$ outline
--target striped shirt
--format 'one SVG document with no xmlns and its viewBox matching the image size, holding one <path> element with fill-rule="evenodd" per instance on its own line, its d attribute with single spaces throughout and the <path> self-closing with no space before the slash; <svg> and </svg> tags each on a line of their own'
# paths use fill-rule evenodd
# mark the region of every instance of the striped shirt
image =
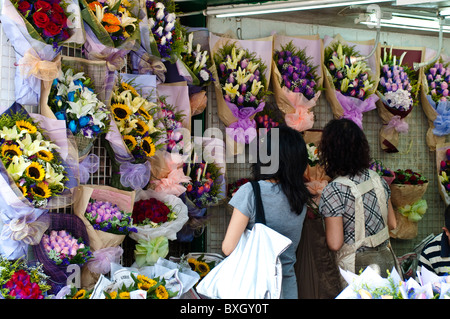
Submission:
<svg viewBox="0 0 450 319">
<path fill-rule="evenodd" d="M 323 217 L 343 217 L 344 235 L 344 242 L 347 244 L 353 244 L 355 240 L 355 199 L 351 192 L 350 187 L 331 181 L 324 189 L 320 198 L 319 211 Z M 376 195 L 373 189 L 362 196 L 365 216 L 365 236 L 368 237 L 377 233 L 385 227 Z M 370 178 L 368 168 L 360 175 L 350 177 L 350 179 L 357 184 L 364 182 Z M 391 194 L 390 189 L 385 180 L 381 177 L 381 182 L 385 190 L 386 202 L 380 204 L 386 206 Z"/>
<path fill-rule="evenodd" d="M 418 263 L 417 271 L 420 271 L 422 266 L 440 276 L 450 273 L 450 248 L 448 238 L 445 233 L 441 233 L 429 242 L 424 248 L 419 258 Z"/>
</svg>

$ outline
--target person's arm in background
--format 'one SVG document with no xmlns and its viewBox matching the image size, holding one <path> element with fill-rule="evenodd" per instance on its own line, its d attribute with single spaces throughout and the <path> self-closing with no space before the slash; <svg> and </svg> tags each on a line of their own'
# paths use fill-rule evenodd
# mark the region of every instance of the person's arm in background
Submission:
<svg viewBox="0 0 450 319">
<path fill-rule="evenodd" d="M 239 242 L 240 238 L 248 224 L 249 218 L 238 210 L 239 209 L 234 208 L 233 213 L 228 226 L 224 239 L 222 243 L 222 249 L 223 253 L 227 256 L 231 254 L 234 250 Z"/>
<path fill-rule="evenodd" d="M 343 221 L 342 215 L 337 217 L 324 217 L 325 223 L 326 240 L 328 248 L 333 251 L 338 251 L 342 246 L 344 242 Z"/>
</svg>

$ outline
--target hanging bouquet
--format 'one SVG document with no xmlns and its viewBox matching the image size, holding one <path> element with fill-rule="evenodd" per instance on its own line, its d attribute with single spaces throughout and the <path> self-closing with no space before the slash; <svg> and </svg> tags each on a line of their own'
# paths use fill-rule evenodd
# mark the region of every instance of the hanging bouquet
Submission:
<svg viewBox="0 0 450 319">
<path fill-rule="evenodd" d="M 53 230 L 48 234 L 44 234 L 42 238 L 42 243 L 46 252 L 47 252 L 49 258 L 57 265 L 62 265 L 77 264 L 81 266 L 85 264 L 93 256 L 89 246 L 86 246 L 82 238 L 74 238 L 71 234 L 64 230 Z"/>
<path fill-rule="evenodd" d="M 93 84 L 90 78 L 86 76 L 83 72 L 75 73 L 73 69 L 67 68 L 65 71 L 61 72 L 60 76 L 53 81 L 48 100 L 48 105 L 57 119 L 66 121 L 67 126 L 76 138 L 79 154 L 80 157 L 88 153 L 95 139 L 101 134 L 107 132 L 109 124 L 109 120 L 108 111 L 105 104 L 98 98 L 93 89 Z"/>
<path fill-rule="evenodd" d="M 179 55 L 183 48 L 182 33 L 182 27 L 176 16 L 175 10 L 176 10 L 174 1 L 157 1 L 147 0 L 145 3 L 145 13 L 148 23 L 151 50 L 151 54 L 164 59 L 171 59 Z"/>
<path fill-rule="evenodd" d="M 284 45 L 280 43 L 280 48 L 275 50 L 273 58 L 274 74 L 272 81 L 274 88 L 275 96 L 279 108 L 286 113 L 285 118 L 288 125 L 300 131 L 303 131 L 312 128 L 314 121 L 314 115 L 310 110 L 316 103 L 320 95 L 320 90 L 318 82 L 320 79 L 316 72 L 321 63 L 315 65 L 312 57 L 307 55 L 306 48 L 300 49 L 294 45 L 294 40 L 292 40 Z M 294 39 L 297 41 L 303 41 L 299 39 Z M 318 52 L 323 52 L 318 48 Z"/>
<path fill-rule="evenodd" d="M 247 178 L 241 178 L 232 183 L 228 184 L 227 190 L 228 198 L 231 199 L 231 198 L 237 191 L 241 186 L 249 182 L 250 180 Z"/>
<path fill-rule="evenodd" d="M 421 97 L 422 106 L 427 117 L 429 125 L 429 128 L 427 132 L 427 142 L 430 150 L 435 150 L 437 144 L 441 144 L 445 142 L 445 138 L 450 132 L 450 103 L 449 89 L 450 83 L 450 63 L 446 61 L 445 63 L 441 56 L 437 62 L 429 65 L 423 69 Z"/>
<path fill-rule="evenodd" d="M 438 174 L 439 188 L 439 192 L 446 205 L 450 205 L 450 144 L 445 144 L 443 145 L 437 145 L 436 153 L 436 157 Z"/>
<path fill-rule="evenodd" d="M 267 80 L 264 74 L 267 67 L 259 57 L 254 53 L 242 48 L 238 48 L 236 43 L 225 43 L 214 55 L 214 61 L 217 68 L 217 82 L 221 89 L 221 94 L 227 107 L 231 111 L 234 121 L 229 123 L 224 123 L 228 126 L 227 132 L 233 136 L 235 141 L 239 143 L 250 143 L 256 136 L 255 122 L 252 118 L 255 114 L 263 110 L 269 93 L 267 90 Z"/>
<path fill-rule="evenodd" d="M 159 118 L 161 119 L 164 128 L 166 132 L 166 138 L 165 143 L 167 151 L 173 153 L 178 153 L 183 150 L 184 146 L 183 138 L 183 134 L 181 130 L 179 130 L 183 128 L 183 120 L 185 116 L 182 112 L 177 111 L 173 106 L 167 103 L 165 96 L 159 96 L 158 101 L 158 106 L 160 110 Z"/>
<path fill-rule="evenodd" d="M 271 128 L 275 128 L 280 126 L 280 125 L 285 123 L 284 115 L 282 113 L 275 105 L 271 104 L 267 104 L 265 108 L 260 112 L 255 115 L 255 119 L 257 132 L 259 134 L 261 128 L 265 129 L 265 132 L 268 132 Z"/>
<path fill-rule="evenodd" d="M 421 174 L 411 169 L 398 169 L 394 171 L 395 177 L 390 186 L 391 192 L 391 200 L 394 208 L 397 221 L 397 228 L 391 231 L 391 237 L 402 239 L 410 239 L 417 236 L 418 226 L 418 222 L 426 211 L 427 207 L 426 201 L 421 199 L 428 188 L 428 180 Z"/>
<path fill-rule="evenodd" d="M 347 118 L 352 120 L 362 128 L 362 123 L 363 113 L 367 112 L 376 108 L 375 103 L 379 98 L 375 93 L 378 82 L 378 80 L 373 74 L 373 72 L 366 61 L 358 59 L 361 57 L 356 45 L 351 46 L 344 43 L 342 39 L 337 39 L 326 46 L 324 53 L 324 60 L 326 75 L 325 80 L 327 96 L 332 108 L 333 114 L 338 118 Z M 362 49 L 361 45 L 357 46 Z"/>
<path fill-rule="evenodd" d="M 397 152 L 398 138 L 398 133 L 408 133 L 408 125 L 406 118 L 418 103 L 419 82 L 417 74 L 412 70 L 403 62 L 404 58 L 408 51 L 404 51 L 398 59 L 393 53 L 392 45 L 388 54 L 386 46 L 380 65 L 381 71 L 380 80 L 377 93 L 380 98 L 377 102 L 378 112 L 384 124 L 380 132 L 380 139 L 382 149 L 388 152 Z"/>
<path fill-rule="evenodd" d="M 146 200 L 141 200 L 134 203 L 133 214 L 133 219 L 138 226 L 150 225 L 153 229 L 160 226 L 166 222 L 171 222 L 177 218 L 177 214 L 170 205 L 166 205 L 164 202 L 160 201 L 155 198 L 151 198 Z"/>
<path fill-rule="evenodd" d="M 118 48 L 123 48 L 127 47 L 130 49 L 139 43 L 139 28 L 137 14 L 138 7 L 134 1 L 122 0 L 108 0 L 104 1 L 86 0 L 80 0 L 82 17 L 85 22 L 93 31 L 97 36 L 98 40 L 103 44 L 109 47 Z"/>
<path fill-rule="evenodd" d="M 59 147 L 46 138 L 43 131 L 33 119 L 22 113 L 4 114 L 0 117 L 0 137 L 2 142 L 0 158 L 7 172 L 23 195 L 35 207 L 45 207 L 51 199 L 62 194 L 66 188 L 65 184 L 68 180 L 66 169 L 62 164 L 61 158 L 56 151 Z"/>
<path fill-rule="evenodd" d="M 384 165 L 380 160 L 375 160 L 373 161 L 372 161 L 369 168 L 375 171 L 381 177 L 390 185 L 392 183 L 395 178 L 395 173 Z"/>
<path fill-rule="evenodd" d="M 158 110 L 155 103 L 149 101 L 140 94 L 133 85 L 132 81 L 124 82 L 119 78 L 118 82 L 114 88 L 111 101 L 111 111 L 115 122 L 129 151 L 134 158 L 135 162 L 140 163 L 144 162 L 155 154 L 156 149 L 161 148 L 161 144 L 156 144 L 160 138 L 162 133 L 160 129 L 155 125 L 154 116 Z"/>
</svg>

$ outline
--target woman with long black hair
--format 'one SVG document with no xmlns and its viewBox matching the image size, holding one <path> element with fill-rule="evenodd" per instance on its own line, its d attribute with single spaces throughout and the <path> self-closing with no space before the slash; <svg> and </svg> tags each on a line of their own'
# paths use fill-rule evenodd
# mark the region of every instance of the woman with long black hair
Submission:
<svg viewBox="0 0 450 319">
<path fill-rule="evenodd" d="M 276 153 L 271 147 L 278 147 L 278 156 L 272 156 L 272 161 L 278 161 L 278 163 L 262 163 L 260 153 L 257 161 L 252 167 L 253 179 L 257 181 L 260 186 L 263 205 L 265 213 L 266 226 L 289 238 L 293 242 L 280 256 L 283 277 L 281 298 L 288 299 L 298 299 L 297 283 L 294 268 L 297 247 L 301 237 L 303 224 L 306 214 L 307 203 L 311 200 L 311 195 L 304 184 L 303 175 L 307 166 L 307 149 L 301 133 L 287 126 L 270 129 L 267 135 L 262 138 L 267 147 L 267 152 L 272 155 Z M 222 246 L 223 253 L 228 256 L 236 247 L 242 234 L 246 228 L 251 229 L 255 223 L 255 212 L 254 193 L 251 183 L 246 183 L 235 193 L 229 203 L 234 209 Z M 275 164 L 279 168 L 268 173 L 268 169 Z M 278 141 L 273 140 L 278 135 Z M 274 134 L 274 129 L 279 134 Z"/>
</svg>

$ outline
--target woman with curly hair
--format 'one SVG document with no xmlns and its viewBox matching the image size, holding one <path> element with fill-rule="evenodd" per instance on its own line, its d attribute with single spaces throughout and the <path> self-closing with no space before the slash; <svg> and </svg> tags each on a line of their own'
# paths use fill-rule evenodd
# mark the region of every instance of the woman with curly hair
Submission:
<svg viewBox="0 0 450 319">
<path fill-rule="evenodd" d="M 319 212 L 324 218 L 327 244 L 330 250 L 335 251 L 337 263 L 340 268 L 351 271 L 357 274 L 370 265 L 377 270 L 381 276 L 387 277 L 387 271 L 392 271 L 393 266 L 398 268 L 397 259 L 390 245 L 389 236 L 389 230 L 396 228 L 396 220 L 390 197 L 390 189 L 387 183 L 374 171 L 369 169 L 371 160 L 369 144 L 364 133 L 353 121 L 346 119 L 333 119 L 325 126 L 319 146 L 319 163 L 324 167 L 326 174 L 333 179 L 324 189 L 321 196 L 319 207 Z"/>
</svg>

